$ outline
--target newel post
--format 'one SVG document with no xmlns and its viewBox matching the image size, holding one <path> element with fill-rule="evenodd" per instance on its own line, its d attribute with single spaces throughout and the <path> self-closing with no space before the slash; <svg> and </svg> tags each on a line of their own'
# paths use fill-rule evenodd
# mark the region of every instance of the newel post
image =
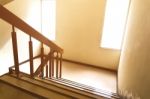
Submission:
<svg viewBox="0 0 150 99">
<path fill-rule="evenodd" d="M 12 26 L 12 33 L 11 31 L 12 39 L 12 44 L 13 50 L 14 60 L 15 68 L 15 72 L 18 78 L 19 76 L 19 66 L 18 53 L 17 41 L 17 37 L 14 26 Z"/>
</svg>

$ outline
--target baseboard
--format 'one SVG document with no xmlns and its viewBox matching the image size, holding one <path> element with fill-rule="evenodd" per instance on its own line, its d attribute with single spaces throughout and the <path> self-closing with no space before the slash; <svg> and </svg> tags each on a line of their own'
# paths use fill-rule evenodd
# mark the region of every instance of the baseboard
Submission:
<svg viewBox="0 0 150 99">
<path fill-rule="evenodd" d="M 88 66 L 100 69 L 109 71 L 113 72 L 117 74 L 117 70 L 110 69 L 100 66 L 98 66 L 86 63 L 81 62 L 68 59 L 63 58 L 63 61 L 74 63 L 76 64 Z"/>
</svg>

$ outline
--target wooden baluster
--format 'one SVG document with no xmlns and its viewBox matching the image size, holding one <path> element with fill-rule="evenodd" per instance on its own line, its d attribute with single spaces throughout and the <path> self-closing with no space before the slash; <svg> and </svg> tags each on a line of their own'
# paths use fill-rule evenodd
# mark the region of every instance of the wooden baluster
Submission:
<svg viewBox="0 0 150 99">
<path fill-rule="evenodd" d="M 13 50 L 14 60 L 15 68 L 15 72 L 18 78 L 19 76 L 19 66 L 18 53 L 17 41 L 17 37 L 14 26 L 12 26 L 12 33 L 11 31 L 12 39 L 12 44 Z"/>
<path fill-rule="evenodd" d="M 51 59 L 51 65 L 52 63 L 51 68 L 52 70 L 50 71 L 52 71 L 51 75 L 52 73 L 52 77 L 54 77 L 54 52 L 52 52 Z"/>
<path fill-rule="evenodd" d="M 46 78 L 48 78 L 48 63 L 46 66 Z"/>
<path fill-rule="evenodd" d="M 33 46 L 31 38 L 31 35 L 29 38 L 29 53 L 30 65 L 30 75 L 32 79 L 34 76 L 33 71 L 34 73 L 33 60 Z"/>
<path fill-rule="evenodd" d="M 51 55 L 52 57 L 52 52 L 49 56 L 49 77 L 51 80 L 52 76 L 52 61 L 51 63 L 52 60 Z"/>
<path fill-rule="evenodd" d="M 58 52 L 55 53 L 57 53 L 56 58 L 56 78 L 58 78 L 58 67 L 59 69 L 58 65 L 59 61 L 58 55 Z"/>
<path fill-rule="evenodd" d="M 62 54 L 60 52 L 60 67 L 59 78 L 63 77 L 62 76 Z"/>
<path fill-rule="evenodd" d="M 41 45 L 41 65 L 42 63 L 41 68 L 41 76 L 43 79 L 44 73 L 44 68 L 43 64 L 44 60 L 44 51 L 43 42 Z"/>
</svg>

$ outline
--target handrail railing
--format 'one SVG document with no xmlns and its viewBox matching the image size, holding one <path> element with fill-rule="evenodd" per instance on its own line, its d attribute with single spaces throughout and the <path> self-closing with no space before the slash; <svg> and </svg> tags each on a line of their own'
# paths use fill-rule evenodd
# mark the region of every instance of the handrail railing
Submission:
<svg viewBox="0 0 150 99">
<path fill-rule="evenodd" d="M 20 63 L 19 63 L 17 39 L 17 33 L 15 32 L 15 28 L 17 28 L 24 32 L 25 33 L 29 35 L 29 53 L 30 71 L 30 75 L 33 79 L 34 76 L 46 77 L 50 78 L 52 77 L 61 78 L 62 68 L 62 57 L 63 49 L 58 46 L 54 43 L 45 37 L 37 31 L 22 20 L 18 17 L 5 8 L 1 5 L 0 6 L 0 19 L 1 19 L 7 22 L 12 25 L 12 43 L 13 47 L 14 61 L 15 72 L 18 78 L 19 76 L 19 67 Z M 34 59 L 33 54 L 33 50 L 32 37 L 36 39 L 41 42 L 42 45 L 41 50 L 41 63 L 37 69 L 38 70 L 34 70 L 33 61 Z M 48 55 L 44 55 L 44 49 L 43 44 L 48 45 L 46 46 L 50 47 L 50 51 Z M 14 67 L 8 69 L 10 69 L 10 70 Z M 11 71 L 10 72 L 11 74 Z M 44 72 L 45 71 L 47 72 Z"/>
<path fill-rule="evenodd" d="M 1 5 L 0 6 L 0 18 L 4 20 L 10 24 L 11 24 L 15 27 L 16 27 L 21 30 L 25 33 L 26 33 L 36 39 L 40 41 L 50 47 L 56 50 L 57 51 L 61 52 L 62 53 L 63 53 L 63 49 L 58 46 L 54 43 L 52 42 L 37 31 L 22 20 L 14 14 L 5 8 Z"/>
</svg>

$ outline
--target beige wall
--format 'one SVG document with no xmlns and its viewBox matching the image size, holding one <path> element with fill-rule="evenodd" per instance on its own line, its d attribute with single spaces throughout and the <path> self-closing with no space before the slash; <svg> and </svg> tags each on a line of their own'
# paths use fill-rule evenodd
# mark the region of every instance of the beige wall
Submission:
<svg viewBox="0 0 150 99">
<path fill-rule="evenodd" d="M 120 53 L 120 51 L 107 49 L 100 48 L 100 44 L 102 32 L 103 22 L 104 16 L 105 0 L 57 0 L 57 15 L 56 32 L 57 30 L 56 37 L 56 42 L 64 49 L 64 53 L 63 57 L 67 59 L 68 59 L 81 62 L 90 64 L 100 66 L 111 69 L 117 70 Z"/>
<path fill-rule="evenodd" d="M 58 45 L 64 49 L 64 53 L 63 56 L 64 58 L 72 60 L 90 64 L 100 66 L 111 69 L 117 70 L 120 53 L 120 51 L 107 49 L 100 48 L 101 35 L 103 25 L 104 13 L 105 4 L 105 0 L 57 0 L 57 10 L 56 37 L 56 41 L 55 41 Z M 41 27 L 40 16 L 40 0 L 14 0 L 14 1 L 4 6 L 21 18 L 28 23 L 33 27 L 39 31 L 40 31 Z M 3 28 L 0 32 L 2 36 L 0 36 L 0 52 L 1 64 L 8 63 L 5 66 L 9 66 L 14 63 L 13 62 L 12 50 L 11 45 L 11 38 L 10 34 L 11 30 L 11 26 L 4 23 L 0 20 L 0 27 L 4 27 Z M 20 61 L 21 61 L 28 58 L 28 36 L 18 31 L 19 55 Z M 39 43 L 34 45 L 35 50 L 39 47 Z M 39 52 L 34 50 L 35 54 Z M 11 62 L 7 63 L 7 61 L 9 60 Z M 10 56 L 9 58 L 7 57 Z"/>
<path fill-rule="evenodd" d="M 33 27 L 39 31 L 40 31 L 41 24 L 40 17 L 40 0 L 15 0 L 10 3 L 4 6 L 8 9 L 25 21 Z M 11 33 L 11 25 L 10 25 L 5 22 L 1 20 L 0 21 L 0 63 L 1 65 L 0 70 L 0 74 L 2 74 L 8 71 L 8 66 L 12 66 L 13 64 L 13 54 L 12 50 Z M 27 35 L 16 29 L 18 39 L 18 43 L 19 59 L 20 62 L 24 60 L 29 59 L 28 56 L 28 42 L 29 38 L 28 35 Z M 39 47 L 39 43 L 37 41 L 33 40 L 34 46 L 34 54 L 35 56 L 38 52 L 37 48 Z"/>
<path fill-rule="evenodd" d="M 127 33 L 123 49 L 121 56 L 121 59 L 119 67 L 119 79 L 118 77 L 119 83 L 119 90 L 130 92 L 138 95 L 142 98 L 140 99 L 150 99 L 150 93 L 149 95 L 150 89 L 150 10 L 149 12 L 150 6 L 150 1 L 148 0 L 132 0 L 131 5 L 131 7 L 129 17 Z"/>
</svg>

